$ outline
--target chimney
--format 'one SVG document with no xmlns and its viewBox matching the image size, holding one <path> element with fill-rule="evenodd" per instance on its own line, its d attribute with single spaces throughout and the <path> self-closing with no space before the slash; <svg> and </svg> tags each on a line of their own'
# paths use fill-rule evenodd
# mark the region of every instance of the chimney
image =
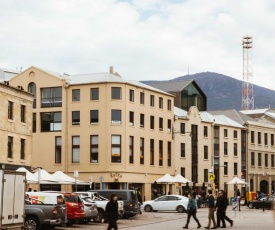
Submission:
<svg viewBox="0 0 275 230">
<path fill-rule="evenodd" d="M 110 66 L 109 73 L 111 74 L 115 73 L 113 71 L 113 66 Z"/>
</svg>

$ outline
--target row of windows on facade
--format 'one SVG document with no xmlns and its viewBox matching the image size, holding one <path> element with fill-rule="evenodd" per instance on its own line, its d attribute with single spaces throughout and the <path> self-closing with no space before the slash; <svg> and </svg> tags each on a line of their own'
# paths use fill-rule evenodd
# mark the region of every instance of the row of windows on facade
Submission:
<svg viewBox="0 0 275 230">
<path fill-rule="evenodd" d="M 122 157 L 122 150 L 121 135 L 111 135 L 111 155 L 110 155 L 112 163 L 121 163 Z M 90 135 L 90 163 L 99 163 L 99 135 Z M 80 136 L 72 136 L 72 163 L 80 163 Z M 60 164 L 62 159 L 62 137 L 59 136 L 55 138 L 55 163 Z M 129 140 L 128 159 L 130 164 L 134 164 L 134 155 L 136 149 L 134 147 L 134 136 L 129 136 Z M 139 164 L 144 164 L 146 155 L 145 154 L 145 145 L 144 138 L 140 138 L 139 151 L 138 149 L 139 159 Z M 158 144 L 158 166 L 164 166 L 164 156 L 163 141 L 159 139 Z M 150 165 L 155 165 L 155 148 L 156 142 L 154 139 L 150 139 L 150 143 L 149 150 Z M 167 151 L 166 151 L 167 166 L 171 168 L 171 142 L 167 142 Z"/>
<path fill-rule="evenodd" d="M 10 101 L 8 101 L 8 118 L 9 120 L 13 120 L 14 118 L 14 102 Z M 26 122 L 26 106 L 24 105 L 20 105 L 20 121 L 24 123 Z"/>
<path fill-rule="evenodd" d="M 14 157 L 14 137 L 10 136 L 8 136 L 7 154 L 7 157 L 11 159 L 15 158 Z M 26 139 L 20 139 L 20 158 L 21 160 L 25 160 L 26 156 L 25 152 L 26 144 Z"/>
<path fill-rule="evenodd" d="M 41 88 L 41 106 L 44 107 L 58 107 L 62 106 L 62 87 L 51 87 L 49 88 Z M 122 88 L 120 87 L 111 87 L 111 99 L 114 100 L 122 100 Z M 99 88 L 91 88 L 90 91 L 90 100 L 97 101 L 99 100 L 100 96 Z M 72 92 L 72 101 L 80 101 L 81 99 L 80 93 L 80 89 L 73 89 Z M 33 93 L 35 98 L 34 102 L 33 107 L 36 108 L 36 87 L 34 83 L 29 84 L 29 92 Z M 129 101 L 131 102 L 135 102 L 135 91 L 131 89 L 129 91 Z M 144 92 L 140 92 L 139 100 L 140 104 L 144 105 L 145 103 L 145 94 Z M 155 97 L 154 95 L 150 95 L 150 105 L 151 107 L 155 107 Z M 164 102 L 162 97 L 159 97 L 159 103 L 158 107 L 161 109 L 165 108 L 164 107 Z M 167 110 L 171 111 L 172 107 L 172 101 L 169 99 L 167 99 Z"/>
<path fill-rule="evenodd" d="M 264 167 L 269 167 L 269 158 L 270 160 L 272 169 L 274 166 L 275 168 L 275 161 L 274 154 L 264 154 Z M 255 152 L 251 152 L 251 166 L 255 166 Z M 258 153 L 258 167 L 262 167 L 262 153 Z"/>
<path fill-rule="evenodd" d="M 258 144 L 262 144 L 262 134 L 261 132 L 257 132 L 257 136 Z M 251 131 L 251 144 L 254 144 L 255 142 L 255 132 L 253 131 Z M 264 145 L 268 145 L 268 133 L 264 133 Z M 272 146 L 274 146 L 274 134 L 270 134 L 270 141 Z"/>
<path fill-rule="evenodd" d="M 223 169 L 223 175 L 226 176 L 228 175 L 228 162 L 224 162 Z M 209 181 L 208 176 L 209 178 L 209 169 L 207 168 L 208 169 L 204 169 L 204 182 L 208 182 Z M 233 165 L 233 172 L 236 177 L 238 174 L 238 163 L 234 162 Z M 181 167 L 180 170 L 180 174 L 184 177 L 186 177 L 186 169 L 185 167 Z"/>
<path fill-rule="evenodd" d="M 60 112 L 46 112 L 40 114 L 41 120 L 41 132 L 61 131 L 62 117 L 62 113 Z M 123 111 L 114 109 L 115 110 L 111 110 L 111 123 L 114 124 L 121 124 L 122 122 L 122 112 Z M 100 116 L 99 115 L 99 110 L 90 110 L 90 124 L 98 124 Z M 80 125 L 80 111 L 72 111 L 72 125 Z M 134 126 L 135 121 L 134 116 L 134 112 L 130 110 L 129 115 L 129 124 L 130 126 Z M 145 114 L 140 114 L 140 127 L 145 127 Z M 150 129 L 155 129 L 155 116 L 150 116 Z M 164 127 L 163 123 L 163 118 L 159 117 L 159 131 L 163 131 Z M 33 113 L 33 132 L 36 132 L 36 113 Z M 172 127 L 171 119 L 167 119 L 167 131 L 170 132 Z"/>
</svg>

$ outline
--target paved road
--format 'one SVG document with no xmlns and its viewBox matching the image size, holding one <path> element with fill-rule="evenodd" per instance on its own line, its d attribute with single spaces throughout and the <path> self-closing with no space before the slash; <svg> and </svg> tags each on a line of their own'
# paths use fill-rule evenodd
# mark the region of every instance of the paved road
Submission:
<svg viewBox="0 0 275 230">
<path fill-rule="evenodd" d="M 180 230 L 185 225 L 186 219 L 186 215 L 184 212 L 183 214 L 174 212 L 155 212 L 149 213 L 143 212 L 143 214 L 129 219 L 120 219 L 118 222 L 119 229 L 136 230 Z M 238 230 L 238 229 L 249 230 L 275 230 L 275 211 L 265 210 L 267 211 L 257 210 L 255 209 L 251 210 L 245 207 L 243 207 L 241 212 L 237 212 L 230 210 L 227 211 L 227 216 L 234 221 L 234 225 L 232 228 L 227 222 L 227 229 Z M 97 229 L 102 230 L 107 228 L 107 224 L 98 224 L 92 222 L 86 225 L 75 225 L 69 228 L 55 228 L 58 229 L 90 229 L 95 230 Z M 208 220 L 207 218 L 208 212 L 207 208 L 203 208 L 198 210 L 197 216 L 202 226 L 202 230 L 207 224 Z M 189 225 L 189 229 L 197 229 L 197 225 L 192 218 Z"/>
</svg>

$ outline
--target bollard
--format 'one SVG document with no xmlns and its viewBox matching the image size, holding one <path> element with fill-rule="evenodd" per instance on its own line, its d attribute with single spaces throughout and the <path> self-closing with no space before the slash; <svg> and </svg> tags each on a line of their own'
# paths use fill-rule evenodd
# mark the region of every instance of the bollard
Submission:
<svg viewBox="0 0 275 230">
<path fill-rule="evenodd" d="M 264 211 L 264 198 L 263 200 L 263 213 Z"/>
</svg>

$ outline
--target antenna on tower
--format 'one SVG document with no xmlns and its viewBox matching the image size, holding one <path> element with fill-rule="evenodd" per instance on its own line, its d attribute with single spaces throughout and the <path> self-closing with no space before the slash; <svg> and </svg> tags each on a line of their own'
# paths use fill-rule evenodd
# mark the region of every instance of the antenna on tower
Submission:
<svg viewBox="0 0 275 230">
<path fill-rule="evenodd" d="M 254 95 L 253 84 L 252 79 L 253 81 L 252 61 L 252 42 L 253 44 L 252 36 L 243 36 L 242 42 L 243 50 L 243 74 L 242 93 L 242 110 L 253 110 L 254 108 Z"/>
</svg>

